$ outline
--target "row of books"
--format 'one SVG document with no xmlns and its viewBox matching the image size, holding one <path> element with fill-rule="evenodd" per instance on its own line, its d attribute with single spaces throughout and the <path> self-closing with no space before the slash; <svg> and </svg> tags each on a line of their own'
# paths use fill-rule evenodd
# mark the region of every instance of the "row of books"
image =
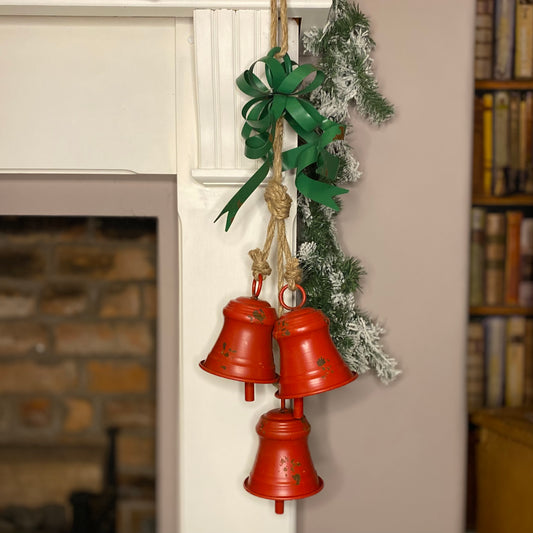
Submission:
<svg viewBox="0 0 533 533">
<path fill-rule="evenodd" d="M 514 78 L 533 78 L 533 0 L 477 0 L 475 55 L 475 79 L 489 79 L 508 80 Z"/>
<path fill-rule="evenodd" d="M 479 93 L 475 97 L 474 114 L 473 174 L 473 194 L 484 196 L 502 196 L 516 194 L 533 194 L 533 91 L 496 91 Z"/>
<path fill-rule="evenodd" d="M 533 318 L 526 318 L 522 316 L 514 316 L 508 317 L 494 316 L 478 321 L 471 321 L 468 326 L 467 381 L 467 398 L 469 411 L 484 407 L 496 407 L 507 406 L 514 407 L 533 404 Z"/>
<path fill-rule="evenodd" d="M 472 207 L 471 214 L 470 282 L 469 302 L 471 306 L 512 306 L 533 307 L 533 218 L 525 217 L 523 211 L 511 210 L 493 212 L 481 207 Z"/>
</svg>

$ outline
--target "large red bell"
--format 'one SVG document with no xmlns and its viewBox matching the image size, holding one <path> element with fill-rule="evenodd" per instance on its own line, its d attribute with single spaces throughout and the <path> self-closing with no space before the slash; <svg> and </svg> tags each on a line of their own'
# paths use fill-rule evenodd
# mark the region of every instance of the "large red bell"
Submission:
<svg viewBox="0 0 533 533">
<path fill-rule="evenodd" d="M 323 481 L 317 474 L 312 462 L 307 443 L 308 436 L 310 432 L 310 425 L 305 417 L 298 419 L 294 417 L 292 411 L 285 408 L 282 400 L 282 408 L 272 410 L 262 415 L 256 427 L 259 438 L 259 446 L 254 465 L 248 478 L 244 482 L 245 489 L 256 496 L 268 499 L 275 500 L 275 509 L 277 514 L 282 514 L 284 509 L 284 501 L 306 498 L 319 492 L 323 487 Z"/>
<path fill-rule="evenodd" d="M 254 401 L 254 383 L 275 383 L 278 378 L 275 368 L 272 350 L 272 330 L 277 316 L 275 311 L 268 302 L 257 299 L 261 288 L 261 279 L 258 290 L 254 279 L 252 291 L 253 297 L 240 297 L 229 302 L 222 311 L 225 318 L 222 330 L 214 346 L 206 359 L 200 363 L 201 368 L 210 373 L 221 377 L 244 382 L 245 386 L 245 401 Z"/>
<path fill-rule="evenodd" d="M 302 302 L 296 307 L 287 306 L 282 299 L 287 286 L 280 291 L 279 299 L 282 306 L 291 311 L 276 320 L 273 334 L 279 345 L 280 351 L 280 372 L 278 396 L 283 399 L 297 399 L 331 390 L 343 386 L 357 378 L 357 374 L 349 369 L 336 348 L 329 333 L 329 320 L 321 311 L 311 308 L 301 308 L 305 302 L 305 292 L 302 287 L 297 286 L 302 293 Z M 295 417 L 303 416 L 301 401 L 295 402 Z"/>
</svg>

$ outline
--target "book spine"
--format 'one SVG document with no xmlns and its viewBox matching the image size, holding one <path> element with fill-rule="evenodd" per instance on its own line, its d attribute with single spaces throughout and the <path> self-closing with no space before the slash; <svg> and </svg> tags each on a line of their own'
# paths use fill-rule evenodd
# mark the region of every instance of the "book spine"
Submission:
<svg viewBox="0 0 533 533">
<path fill-rule="evenodd" d="M 524 307 L 533 307 L 533 218 L 523 218 L 520 231 L 520 278 L 518 298 L 520 305 Z"/>
<path fill-rule="evenodd" d="M 471 236 L 470 259 L 470 306 L 480 306 L 484 304 L 485 258 L 485 220 L 486 212 L 485 208 L 475 207 L 471 209 Z"/>
<path fill-rule="evenodd" d="M 485 196 L 489 196 L 492 194 L 493 168 L 493 109 L 494 99 L 492 93 L 484 93 L 483 96 L 483 191 Z"/>
<path fill-rule="evenodd" d="M 518 193 L 520 189 L 520 118 L 521 96 L 519 92 L 514 91 L 510 93 L 509 116 L 509 166 L 507 186 L 507 193 L 512 194 Z"/>
<path fill-rule="evenodd" d="M 485 303 L 488 305 L 499 305 L 503 303 L 504 297 L 504 272 L 505 250 L 505 216 L 501 213 L 487 213 L 486 218 L 485 241 L 486 241 L 485 252 Z"/>
<path fill-rule="evenodd" d="M 512 76 L 514 63 L 513 60 L 514 36 L 515 0 L 496 0 L 494 28 L 495 35 L 494 66 L 494 78 L 500 80 L 509 80 Z"/>
<path fill-rule="evenodd" d="M 524 403 L 527 405 L 533 405 L 533 318 L 526 318 L 525 343 L 524 385 Z"/>
<path fill-rule="evenodd" d="M 529 78 L 533 77 L 533 2 L 530 0 L 517 0 L 516 5 L 515 51 L 515 59 L 514 72 L 516 78 Z"/>
<path fill-rule="evenodd" d="M 493 54 L 493 18 L 494 0 L 477 0 L 476 5 L 476 25 L 475 48 L 475 60 L 474 69 L 475 79 L 490 79 L 492 76 Z"/>
<path fill-rule="evenodd" d="M 505 320 L 503 317 L 490 317 L 485 319 L 485 332 L 486 346 L 485 355 L 486 389 L 486 405 L 489 407 L 500 407 L 503 403 L 504 381 L 504 368 L 506 343 Z"/>
<path fill-rule="evenodd" d="M 471 411 L 483 407 L 484 401 L 485 380 L 484 371 L 484 330 L 482 322 L 470 322 L 468 326 L 468 342 L 467 365 L 467 398 L 468 410 Z"/>
<path fill-rule="evenodd" d="M 494 108 L 493 141 L 494 173 L 493 194 L 496 196 L 502 196 L 508 193 L 508 177 L 510 158 L 509 126 L 510 96 L 509 92 L 505 91 L 497 91 L 494 96 Z"/>
<path fill-rule="evenodd" d="M 518 169 L 517 176 L 518 184 L 516 193 L 525 193 L 526 189 L 527 167 L 528 152 L 527 137 L 527 110 L 526 99 L 525 97 L 521 97 L 519 105 L 518 132 Z"/>
<path fill-rule="evenodd" d="M 484 195 L 483 176 L 484 170 L 483 147 L 483 114 L 484 108 L 482 96 L 476 94 L 474 102 L 474 131 L 473 136 L 472 181 L 472 191 L 474 195 Z"/>
<path fill-rule="evenodd" d="M 524 140 L 526 155 L 526 160 L 525 164 L 526 168 L 526 174 L 524 178 L 525 184 L 525 194 L 533 194 L 533 91 L 528 91 L 525 95 L 525 142 Z"/>
<path fill-rule="evenodd" d="M 505 296 L 504 300 L 506 305 L 517 305 L 519 300 L 519 288 L 521 277 L 521 246 L 520 233 L 523 216 L 522 211 L 513 211 L 506 211 L 506 241 L 505 246 L 506 250 L 505 257 Z"/>
<path fill-rule="evenodd" d="M 525 339 L 526 319 L 522 316 L 512 316 L 507 321 L 505 367 L 505 405 L 511 407 L 517 407 L 523 404 L 524 393 L 525 347 Z"/>
</svg>

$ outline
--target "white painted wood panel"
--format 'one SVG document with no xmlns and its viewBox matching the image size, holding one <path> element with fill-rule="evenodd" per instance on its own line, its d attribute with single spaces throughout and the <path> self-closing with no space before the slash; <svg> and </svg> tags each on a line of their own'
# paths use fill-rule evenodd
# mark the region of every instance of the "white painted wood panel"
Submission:
<svg viewBox="0 0 533 533">
<path fill-rule="evenodd" d="M 237 31 L 239 35 L 239 40 L 237 46 L 237 69 L 239 74 L 250 67 L 251 63 L 264 55 L 265 51 L 269 49 L 269 33 L 270 15 L 269 11 L 248 11 L 242 10 L 236 22 Z M 243 122 L 240 110 L 248 100 L 248 96 L 238 90 L 236 91 L 237 103 L 237 122 L 239 126 L 239 132 L 242 127 Z M 249 168 L 254 166 L 250 160 L 245 157 L 242 141 L 238 144 L 241 146 L 236 162 L 236 168 Z"/>
<path fill-rule="evenodd" d="M 238 16 L 238 12 L 226 10 L 215 11 L 218 15 L 218 23 L 216 27 L 216 39 L 212 57 L 218 57 L 218 68 L 216 68 L 217 79 L 216 80 L 215 91 L 219 112 L 216 123 L 217 135 L 217 166 L 224 168 L 234 166 L 237 158 L 237 145 L 234 134 L 229 133 L 237 131 L 236 108 L 236 95 L 234 74 L 236 66 L 233 41 L 227 37 L 233 34 L 233 19 Z M 232 90 L 228 90 L 231 86 Z"/>
<path fill-rule="evenodd" d="M 241 139 L 240 132 L 243 122 L 240 111 L 247 98 L 237 89 L 235 80 L 253 61 L 263 56 L 269 50 L 269 13 L 264 11 L 203 10 L 196 10 L 194 16 L 196 61 L 196 78 L 198 99 L 199 143 L 198 169 L 224 169 L 228 173 L 229 169 L 252 169 L 256 165 L 244 157 L 244 144 Z M 195 171 L 196 176 L 202 171 Z"/>
<path fill-rule="evenodd" d="M 196 102 L 203 102 L 198 108 L 198 122 L 200 125 L 205 124 L 210 124 L 210 127 L 200 127 L 198 150 L 198 159 L 202 161 L 205 166 L 215 168 L 216 164 L 215 136 L 217 131 L 213 124 L 216 111 L 212 79 L 210 78 L 208 83 L 197 83 L 196 90 Z M 213 32 L 209 31 L 200 32 L 196 28 L 201 27 L 210 28 L 211 11 L 206 10 L 196 12 L 194 19 L 196 24 L 195 33 L 196 39 L 202 41 L 202 46 L 195 45 L 196 57 L 195 55 L 196 75 L 197 79 L 200 75 L 199 72 L 206 70 L 212 71 L 212 61 L 211 57 L 213 49 Z"/>
<path fill-rule="evenodd" d="M 245 403 L 242 383 L 220 378 L 202 371 L 198 365 L 207 355 L 219 334 L 223 321 L 222 309 L 230 299 L 251 294 L 251 263 L 247 253 L 249 249 L 262 245 L 269 214 L 259 191 L 246 202 L 229 232 L 224 232 L 224 221 L 213 224 L 213 220 L 236 189 L 228 184 L 214 187 L 201 184 L 191 176 L 191 170 L 197 166 L 198 137 L 195 108 L 190 104 L 195 100 L 194 65 L 194 48 L 189 43 L 194 28 L 181 18 L 177 23 L 177 71 L 178 117 L 183 127 L 178 128 L 178 206 L 180 242 L 180 378 L 179 383 L 180 421 L 180 496 L 179 503 L 180 533 L 294 533 L 297 505 L 288 502 L 284 515 L 275 515 L 273 502 L 252 496 L 245 491 L 242 484 L 253 464 L 258 442 L 255 426 L 260 415 L 278 405 L 272 385 L 257 385 L 256 402 Z M 268 280 L 260 297 L 275 303 L 275 280 Z"/>
<path fill-rule="evenodd" d="M 269 37 L 270 11 L 197 10 L 194 14 L 197 95 L 199 148 L 198 167 L 193 170 L 193 176 L 204 185 L 239 183 L 246 181 L 258 166 L 257 161 L 247 159 L 244 154 L 244 142 L 240 133 L 244 121 L 240 111 L 249 98 L 238 89 L 235 82 L 236 78 L 255 61 L 266 55 L 270 48 Z M 298 60 L 298 27 L 296 21 L 289 20 L 289 52 L 293 60 Z M 288 129 L 285 136 L 285 148 L 296 146 L 296 136 Z M 254 72 L 262 78 L 263 66 L 260 62 Z"/>
<path fill-rule="evenodd" d="M 176 148 L 175 139 L 174 19 L 35 17 L 0 17 L 0 163 L 0 169 L 4 171 L 14 169 L 66 171 L 73 170 L 148 173 L 175 173 Z"/>
</svg>

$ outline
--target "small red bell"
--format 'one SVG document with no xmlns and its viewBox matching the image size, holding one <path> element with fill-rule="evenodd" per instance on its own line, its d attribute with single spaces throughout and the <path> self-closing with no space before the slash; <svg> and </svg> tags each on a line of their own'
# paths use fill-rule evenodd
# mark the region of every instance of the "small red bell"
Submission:
<svg viewBox="0 0 533 533">
<path fill-rule="evenodd" d="M 268 499 L 275 500 L 275 512 L 282 515 L 284 508 L 284 501 L 306 498 L 319 492 L 323 487 L 323 481 L 317 474 L 313 465 L 307 442 L 310 431 L 310 425 L 305 417 L 298 419 L 294 417 L 292 411 L 284 408 L 284 402 L 282 399 L 282 408 L 272 410 L 262 415 L 256 427 L 259 438 L 259 446 L 254 464 L 249 476 L 244 482 L 244 486 L 247 491 L 256 496 Z"/>
<path fill-rule="evenodd" d="M 303 416 L 301 398 L 331 390 L 342 386 L 356 379 L 358 375 L 349 369 L 336 348 L 329 333 L 329 320 L 321 311 L 311 308 L 302 308 L 306 298 L 305 291 L 298 285 L 303 297 L 301 303 L 295 307 L 288 307 L 282 299 L 287 286 L 280 291 L 279 300 L 282 306 L 291 311 L 276 321 L 273 334 L 279 345 L 280 351 L 280 372 L 278 397 L 286 399 L 299 399 L 295 403 L 295 417 Z"/>
<path fill-rule="evenodd" d="M 221 377 L 244 382 L 245 386 L 245 401 L 254 401 L 254 383 L 275 383 L 278 378 L 275 368 L 272 350 L 272 330 L 277 316 L 275 311 L 268 302 L 258 299 L 262 284 L 262 277 L 258 284 L 254 281 L 252 287 L 252 297 L 240 297 L 229 302 L 222 311 L 225 318 L 222 330 L 213 348 L 205 360 L 200 363 L 201 368 L 210 373 Z"/>
</svg>

